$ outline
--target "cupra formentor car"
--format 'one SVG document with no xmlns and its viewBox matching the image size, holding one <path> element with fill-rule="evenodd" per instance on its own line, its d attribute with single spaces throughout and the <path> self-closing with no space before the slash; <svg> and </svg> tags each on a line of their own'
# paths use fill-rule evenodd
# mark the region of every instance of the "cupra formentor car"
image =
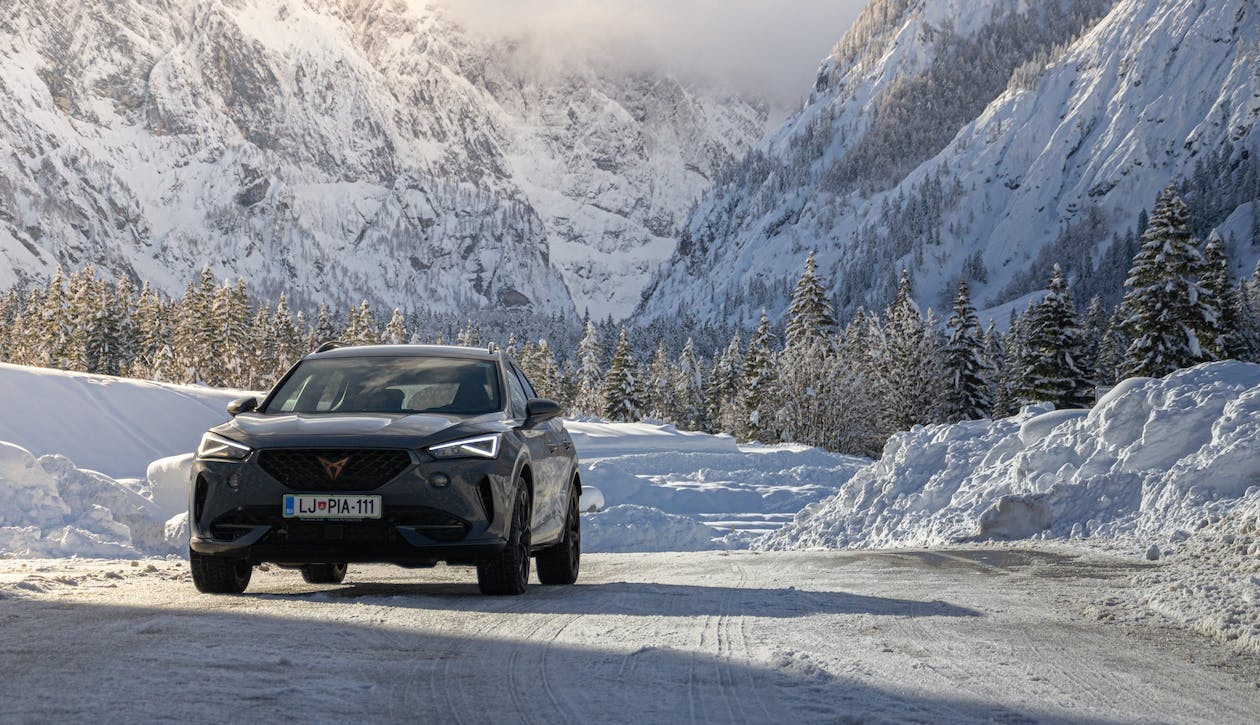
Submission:
<svg viewBox="0 0 1260 725">
<path fill-rule="evenodd" d="M 248 585 L 254 565 L 266 562 L 300 569 L 307 582 L 341 583 L 350 563 L 389 563 L 426 568 L 440 562 L 475 565 L 482 593 L 515 595 L 526 591 L 532 557 L 542 584 L 570 584 L 577 580 L 580 558 L 579 476 L 575 449 L 554 402 L 538 398 L 518 365 L 500 350 L 444 346 L 388 345 L 347 347 L 328 344 L 295 364 L 262 401 L 246 397 L 229 405 L 232 420 L 205 433 L 194 460 L 189 498 L 190 560 L 194 583 L 202 593 L 241 593 Z"/>
</svg>

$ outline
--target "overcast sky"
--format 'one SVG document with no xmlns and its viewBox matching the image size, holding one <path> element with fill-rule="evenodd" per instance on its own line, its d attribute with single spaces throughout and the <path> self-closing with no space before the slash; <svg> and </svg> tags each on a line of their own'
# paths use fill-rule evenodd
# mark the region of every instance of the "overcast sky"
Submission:
<svg viewBox="0 0 1260 725">
<path fill-rule="evenodd" d="M 578 51 L 696 76 L 727 81 L 742 91 L 754 93 L 779 106 L 793 106 L 808 94 L 819 64 L 852 23 L 868 0 L 439 0 L 450 7 L 455 17 L 472 29 L 490 35 L 532 35 L 546 52 L 558 58 Z"/>
</svg>

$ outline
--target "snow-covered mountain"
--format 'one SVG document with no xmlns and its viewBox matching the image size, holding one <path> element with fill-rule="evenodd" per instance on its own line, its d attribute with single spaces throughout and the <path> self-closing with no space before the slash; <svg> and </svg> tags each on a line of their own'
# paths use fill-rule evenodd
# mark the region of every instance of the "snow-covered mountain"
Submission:
<svg viewBox="0 0 1260 725">
<path fill-rule="evenodd" d="M 1201 231 L 1221 229 L 1238 272 L 1250 272 L 1260 249 L 1260 7 L 1255 0 L 1064 0 L 1042 3 L 975 0 L 873 0 L 821 68 L 814 91 L 805 106 L 708 192 L 682 231 L 677 250 L 646 289 L 640 311 L 648 319 L 666 319 L 684 312 L 699 320 L 738 319 L 751 323 L 762 308 L 780 313 L 811 249 L 843 312 L 888 303 L 902 267 L 911 271 L 919 303 L 942 309 L 964 276 L 981 307 L 994 307 L 1045 286 L 1053 262 L 1062 262 L 1079 288 L 1118 296 L 1131 252 L 1125 239 L 1171 179 L 1183 185 Z"/>
<path fill-rule="evenodd" d="M 669 77 L 590 64 L 540 70 L 529 62 L 528 39 L 486 39 L 463 32 L 435 2 L 362 0 L 27 0 L 5 10 L 0 27 L 0 285 L 88 263 L 177 292 L 207 263 L 220 278 L 244 278 L 255 293 L 270 298 L 282 290 L 300 307 L 323 302 L 342 308 L 365 298 L 383 306 L 448 312 L 491 307 L 622 316 L 632 308 L 652 268 L 668 254 L 686 211 L 720 168 L 743 154 L 765 131 L 766 110 L 725 93 L 695 88 Z"/>
</svg>

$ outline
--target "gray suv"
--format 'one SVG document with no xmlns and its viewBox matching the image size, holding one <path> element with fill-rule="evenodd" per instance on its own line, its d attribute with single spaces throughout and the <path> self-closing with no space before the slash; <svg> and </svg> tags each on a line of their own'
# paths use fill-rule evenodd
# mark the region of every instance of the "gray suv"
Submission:
<svg viewBox="0 0 1260 725">
<path fill-rule="evenodd" d="M 579 476 L 575 450 L 554 402 L 538 398 L 517 364 L 499 350 L 444 346 L 325 346 L 296 364 L 262 401 L 247 397 L 228 405 L 232 420 L 207 432 L 198 447 L 191 478 L 189 509 L 191 571 L 197 590 L 209 593 L 241 593 L 248 586 L 253 566 L 265 562 L 299 569 L 310 583 L 341 583 L 350 563 L 391 563 L 409 567 L 430 567 L 441 561 L 475 566 L 480 590 L 487 594 L 523 594 L 534 558 L 541 584 L 572 584 L 578 577 L 580 554 Z"/>
</svg>

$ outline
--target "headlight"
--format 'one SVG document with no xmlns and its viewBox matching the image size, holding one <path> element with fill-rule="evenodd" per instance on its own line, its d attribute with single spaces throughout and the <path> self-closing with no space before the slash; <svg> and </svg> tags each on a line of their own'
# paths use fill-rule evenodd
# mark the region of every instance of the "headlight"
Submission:
<svg viewBox="0 0 1260 725">
<path fill-rule="evenodd" d="M 243 460 L 251 453 L 251 449 L 245 445 L 208 431 L 203 436 L 196 452 L 196 458 L 228 460 Z"/>
<path fill-rule="evenodd" d="M 443 459 L 472 457 L 478 457 L 492 459 L 498 456 L 501 434 L 492 434 L 449 442 L 433 446 L 426 450 L 436 458 Z"/>
</svg>

